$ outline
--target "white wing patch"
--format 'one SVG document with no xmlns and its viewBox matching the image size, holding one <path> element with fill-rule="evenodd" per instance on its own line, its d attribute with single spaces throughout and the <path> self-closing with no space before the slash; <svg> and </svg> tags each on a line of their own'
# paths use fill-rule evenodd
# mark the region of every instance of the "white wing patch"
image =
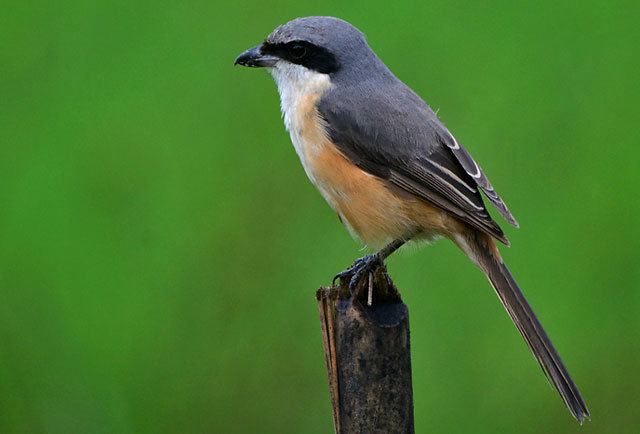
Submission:
<svg viewBox="0 0 640 434">
<path fill-rule="evenodd" d="M 508 222 L 516 227 L 519 226 L 514 217 L 508 209 L 505 203 L 495 191 L 492 185 L 475 160 L 471 156 L 465 148 L 463 148 L 451 134 L 450 132 L 446 131 L 446 136 L 443 141 L 445 145 L 449 148 L 467 174 L 475 180 L 477 185 L 481 188 L 489 200 L 500 213 Z"/>
</svg>

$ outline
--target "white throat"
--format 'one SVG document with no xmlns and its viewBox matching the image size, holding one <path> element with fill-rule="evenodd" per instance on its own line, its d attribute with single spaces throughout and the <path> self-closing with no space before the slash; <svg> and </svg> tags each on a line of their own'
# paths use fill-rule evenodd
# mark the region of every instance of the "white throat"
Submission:
<svg viewBox="0 0 640 434">
<path fill-rule="evenodd" d="M 307 175 L 313 183 L 317 184 L 316 174 L 311 166 L 310 161 L 319 151 L 322 144 L 320 138 L 323 134 L 315 134 L 309 127 L 317 123 L 308 121 L 317 119 L 317 113 L 315 109 L 315 102 L 331 85 L 329 75 L 317 72 L 296 64 L 280 60 L 275 66 L 268 69 L 274 78 L 280 95 L 282 113 L 285 126 L 289 132 L 293 144 Z"/>
<path fill-rule="evenodd" d="M 313 94 L 320 94 L 326 90 L 331 84 L 329 75 L 321 73 L 311 70 L 299 65 L 284 61 L 279 61 L 276 65 L 268 70 L 275 80 L 280 95 L 281 109 L 284 120 L 285 126 L 290 133 L 294 132 L 296 126 L 296 110 L 305 98 Z"/>
</svg>

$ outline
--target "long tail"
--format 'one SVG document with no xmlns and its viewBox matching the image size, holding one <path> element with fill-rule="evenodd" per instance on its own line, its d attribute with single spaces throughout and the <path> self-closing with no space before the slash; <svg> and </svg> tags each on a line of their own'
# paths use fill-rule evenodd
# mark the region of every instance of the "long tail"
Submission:
<svg viewBox="0 0 640 434">
<path fill-rule="evenodd" d="M 464 238 L 456 238 L 456 242 L 475 263 L 484 271 L 512 320 L 522 335 L 548 378 L 560 395 L 574 417 L 581 423 L 585 419 L 589 418 L 589 412 L 583 399 L 547 335 L 507 267 L 503 262 L 492 238 L 485 234 L 474 231 L 467 233 Z"/>
</svg>

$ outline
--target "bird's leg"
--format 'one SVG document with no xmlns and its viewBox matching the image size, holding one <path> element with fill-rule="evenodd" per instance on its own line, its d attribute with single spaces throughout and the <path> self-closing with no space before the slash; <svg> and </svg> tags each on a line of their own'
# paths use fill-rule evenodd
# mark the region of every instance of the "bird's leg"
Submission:
<svg viewBox="0 0 640 434">
<path fill-rule="evenodd" d="M 365 256 L 356 260 L 351 267 L 338 274 L 334 277 L 333 282 L 339 279 L 341 281 L 348 281 L 349 289 L 353 298 L 355 298 L 358 285 L 363 278 L 372 274 L 377 268 L 383 264 L 384 260 L 404 244 L 408 240 L 404 239 L 398 239 L 393 241 L 377 252 L 373 254 Z"/>
</svg>

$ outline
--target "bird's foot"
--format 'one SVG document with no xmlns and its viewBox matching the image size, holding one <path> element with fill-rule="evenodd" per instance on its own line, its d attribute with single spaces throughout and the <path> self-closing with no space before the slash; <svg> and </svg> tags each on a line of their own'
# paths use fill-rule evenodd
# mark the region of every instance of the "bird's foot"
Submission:
<svg viewBox="0 0 640 434">
<path fill-rule="evenodd" d="M 341 284 L 348 284 L 348 286 L 352 299 L 357 298 L 357 292 L 360 282 L 362 282 L 364 278 L 369 278 L 371 281 L 372 276 L 377 268 L 383 265 L 383 261 L 379 258 L 378 254 L 371 254 L 358 259 L 347 269 L 336 275 L 333 280 L 334 285 L 339 278 Z"/>
</svg>

